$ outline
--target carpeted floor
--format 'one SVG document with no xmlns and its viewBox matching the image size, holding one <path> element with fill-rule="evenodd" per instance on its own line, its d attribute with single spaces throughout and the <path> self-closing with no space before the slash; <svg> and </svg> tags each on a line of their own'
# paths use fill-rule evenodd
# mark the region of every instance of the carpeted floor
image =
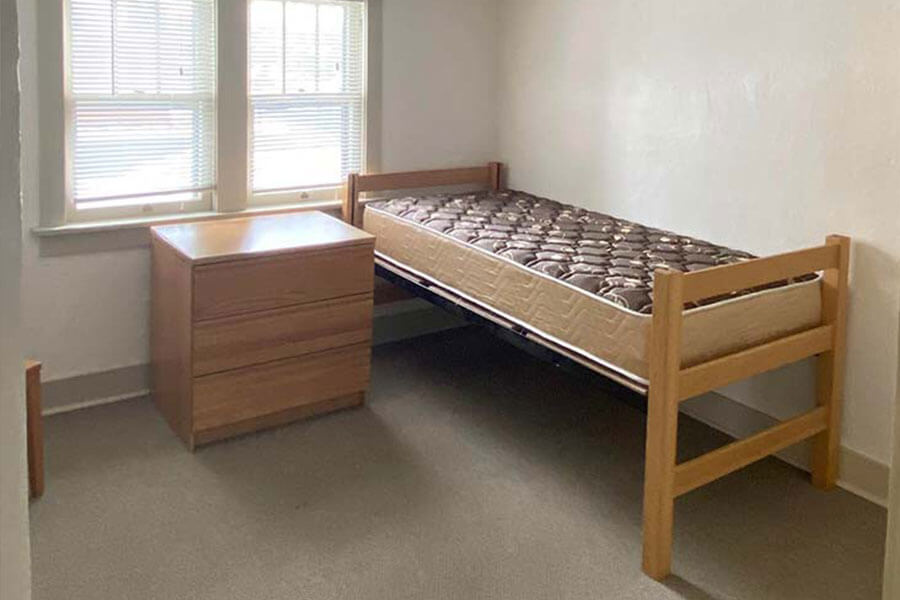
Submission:
<svg viewBox="0 0 900 600">
<path fill-rule="evenodd" d="M 811 487 L 803 473 L 771 458 L 679 499 L 676 508 L 675 575 L 660 585 L 639 570 L 644 415 L 630 406 L 602 396 L 594 380 L 571 378 L 510 348 L 479 330 L 466 329 L 375 348 L 373 387 L 366 407 L 187 452 L 145 398 L 47 418 L 47 490 L 45 497 L 31 506 L 35 600 L 248 599 L 417 599 L 642 598 L 879 599 L 886 511 L 844 491 L 822 493 Z M 722 435 L 685 417 L 679 440 L 687 455 L 727 441 Z"/>
</svg>

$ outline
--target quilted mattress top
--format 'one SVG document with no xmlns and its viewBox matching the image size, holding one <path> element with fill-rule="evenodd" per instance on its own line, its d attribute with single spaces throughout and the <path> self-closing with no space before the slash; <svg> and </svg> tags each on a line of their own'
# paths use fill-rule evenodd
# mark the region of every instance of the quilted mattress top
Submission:
<svg viewBox="0 0 900 600">
<path fill-rule="evenodd" d="M 370 203 L 366 208 L 385 212 L 456 239 L 587 291 L 629 310 L 644 314 L 652 313 L 654 270 L 658 268 L 693 271 L 750 259 L 753 255 L 693 238 L 658 229 L 513 190 L 401 197 Z M 783 281 L 752 290 L 705 300 L 687 307 L 713 303 L 766 288 L 786 285 L 791 282 Z"/>
</svg>

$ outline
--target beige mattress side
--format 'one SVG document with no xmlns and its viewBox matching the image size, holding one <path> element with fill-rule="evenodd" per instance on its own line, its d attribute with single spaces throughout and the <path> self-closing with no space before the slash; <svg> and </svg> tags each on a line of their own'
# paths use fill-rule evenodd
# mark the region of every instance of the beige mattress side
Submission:
<svg viewBox="0 0 900 600">
<path fill-rule="evenodd" d="M 691 310 L 685 313 L 682 345 L 683 367 L 691 366 L 790 334 L 797 333 L 821 324 L 821 279 L 780 287 Z"/>
<path fill-rule="evenodd" d="M 555 338 L 618 369 L 633 379 L 646 383 L 649 373 L 647 356 L 651 317 L 629 311 L 582 290 L 537 273 L 520 264 L 496 256 L 416 224 L 377 210 L 365 210 L 364 229 L 376 236 L 376 250 L 528 326 L 535 332 Z M 783 287 L 688 311 L 685 316 L 683 341 L 684 365 L 688 366 L 818 324 L 821 318 L 820 285 L 817 281 Z"/>
</svg>

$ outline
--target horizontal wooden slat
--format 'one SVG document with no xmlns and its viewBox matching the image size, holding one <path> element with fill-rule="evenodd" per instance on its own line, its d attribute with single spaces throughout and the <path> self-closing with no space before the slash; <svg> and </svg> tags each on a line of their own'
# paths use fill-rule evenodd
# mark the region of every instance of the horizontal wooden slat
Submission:
<svg viewBox="0 0 900 600">
<path fill-rule="evenodd" d="M 301 252 L 293 254 L 204 265 L 194 268 L 194 290 L 193 313 L 195 321 L 273 309 L 345 296 L 371 293 L 373 288 L 373 244 Z"/>
<path fill-rule="evenodd" d="M 839 264 L 839 247 L 831 245 L 816 247 L 729 265 L 725 265 L 686 274 L 684 284 L 684 302 L 692 302 L 799 276 L 817 271 L 837 268 Z"/>
<path fill-rule="evenodd" d="M 827 407 L 820 407 L 745 439 L 737 441 L 704 455 L 676 466 L 675 473 L 674 496 L 677 497 L 772 454 L 823 431 L 826 427 L 828 412 Z"/>
<path fill-rule="evenodd" d="M 370 345 L 366 343 L 204 376 L 193 379 L 193 423 L 195 432 L 229 425 L 292 409 L 301 406 L 365 391 L 368 387 L 370 372 Z"/>
<path fill-rule="evenodd" d="M 371 342 L 372 333 L 372 319 L 373 303 L 372 294 L 361 294 L 278 309 L 198 322 L 193 329 L 193 375 L 198 376 L 321 351 L 333 348 Z"/>
<path fill-rule="evenodd" d="M 825 325 L 793 335 L 775 340 L 749 349 L 681 370 L 679 384 L 679 397 L 682 401 L 723 386 L 829 350 L 833 340 L 833 326 Z"/>
<path fill-rule="evenodd" d="M 201 445 L 239 435 L 286 424 L 298 420 L 362 405 L 365 399 L 365 392 L 355 392 L 355 393 L 331 399 L 318 401 L 288 408 L 275 412 L 263 414 L 258 416 L 209 428 L 195 432 L 193 436 L 194 445 Z"/>
<path fill-rule="evenodd" d="M 358 175 L 356 192 L 383 191 L 451 185 L 474 184 L 490 185 L 491 181 L 491 169 L 487 166 L 465 168 L 397 173 Z"/>
</svg>

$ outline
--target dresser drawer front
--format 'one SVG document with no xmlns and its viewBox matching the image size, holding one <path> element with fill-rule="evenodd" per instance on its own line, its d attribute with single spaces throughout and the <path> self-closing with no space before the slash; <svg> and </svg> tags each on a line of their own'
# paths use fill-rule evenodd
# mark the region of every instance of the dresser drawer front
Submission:
<svg viewBox="0 0 900 600">
<path fill-rule="evenodd" d="M 194 273 L 194 295 L 193 312 L 195 321 L 272 309 L 344 296 L 371 293 L 373 288 L 374 272 L 373 245 L 365 244 L 356 246 L 310 251 L 282 256 L 219 263 L 196 267 Z"/>
<path fill-rule="evenodd" d="M 193 345 L 193 375 L 198 376 L 360 343 L 368 343 L 372 340 L 372 295 L 360 295 L 295 306 L 293 307 L 199 322 L 194 326 Z"/>
<path fill-rule="evenodd" d="M 364 344 L 299 357 L 196 378 L 193 384 L 193 430 L 197 432 L 243 421 L 305 405 L 364 391 L 368 387 L 370 368 L 370 347 Z"/>
</svg>

